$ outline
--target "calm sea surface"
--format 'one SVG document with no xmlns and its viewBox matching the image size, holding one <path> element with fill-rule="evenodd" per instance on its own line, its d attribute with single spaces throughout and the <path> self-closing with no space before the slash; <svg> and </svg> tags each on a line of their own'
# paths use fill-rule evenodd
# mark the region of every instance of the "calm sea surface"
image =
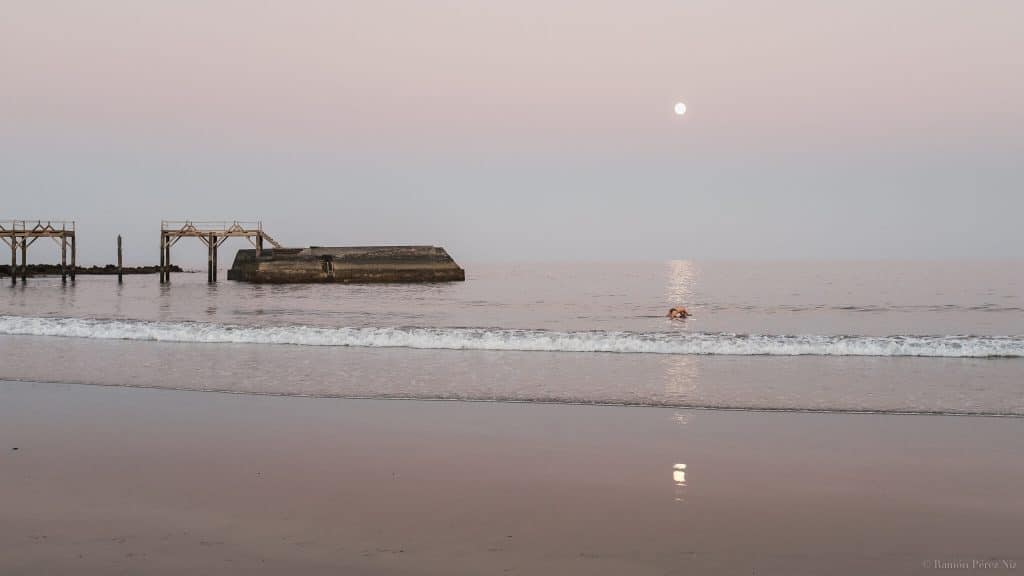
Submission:
<svg viewBox="0 0 1024 576">
<path fill-rule="evenodd" d="M 368 397 L 631 404 L 746 409 L 964 413 L 1024 416 L 1024 262 L 705 262 L 673 261 L 622 263 L 468 264 L 466 283 L 423 285 L 251 285 L 225 281 L 207 286 L 205 273 L 175 275 L 170 286 L 159 286 L 156 276 L 128 276 L 120 287 L 114 277 L 79 276 L 76 284 L 62 285 L 59 278 L 36 278 L 12 288 L 5 277 L 0 282 L 0 378 L 281 394 Z M 685 322 L 664 318 L 667 308 L 684 304 L 694 315 Z"/>
</svg>

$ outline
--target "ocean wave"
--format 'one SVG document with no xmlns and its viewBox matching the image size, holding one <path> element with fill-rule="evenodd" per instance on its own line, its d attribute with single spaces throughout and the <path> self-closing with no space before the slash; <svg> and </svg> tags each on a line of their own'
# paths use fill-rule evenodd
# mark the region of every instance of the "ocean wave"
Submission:
<svg viewBox="0 0 1024 576">
<path fill-rule="evenodd" d="M 903 335 L 891 336 L 803 335 L 772 335 L 684 332 L 652 332 L 584 331 L 566 332 L 535 330 L 478 328 L 377 327 L 247 326 L 210 323 L 9 316 L 0 316 L 0 335 L 22 335 L 121 340 L 191 343 L 264 344 L 312 346 L 373 347 L 462 350 L 631 353 L 692 355 L 849 356 L 900 356 L 973 358 L 1024 357 L 1024 336 L 952 336 Z"/>
</svg>

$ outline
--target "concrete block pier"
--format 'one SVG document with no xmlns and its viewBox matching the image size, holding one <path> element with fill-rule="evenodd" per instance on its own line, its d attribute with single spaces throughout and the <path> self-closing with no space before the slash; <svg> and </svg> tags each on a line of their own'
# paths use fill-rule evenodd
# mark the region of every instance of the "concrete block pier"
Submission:
<svg viewBox="0 0 1024 576">
<path fill-rule="evenodd" d="M 238 250 L 227 279 L 259 283 L 403 283 L 465 281 L 465 272 L 443 248 L 431 246 L 376 246 L 372 247 L 327 247 L 255 249 Z"/>
</svg>

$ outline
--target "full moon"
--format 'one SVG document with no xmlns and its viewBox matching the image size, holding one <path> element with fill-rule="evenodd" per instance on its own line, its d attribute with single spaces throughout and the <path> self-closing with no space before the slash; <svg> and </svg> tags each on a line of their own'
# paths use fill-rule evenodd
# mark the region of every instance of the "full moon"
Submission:
<svg viewBox="0 0 1024 576">
<path fill-rule="evenodd" d="M 674 106 L 674 113 L 679 116 L 685 115 L 687 109 L 686 105 L 682 102 L 677 102 Z"/>
</svg>

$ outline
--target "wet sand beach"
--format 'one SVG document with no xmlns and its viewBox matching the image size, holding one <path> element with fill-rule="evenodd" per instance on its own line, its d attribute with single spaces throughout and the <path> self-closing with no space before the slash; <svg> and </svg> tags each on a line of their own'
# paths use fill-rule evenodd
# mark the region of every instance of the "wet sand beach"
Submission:
<svg viewBox="0 0 1024 576">
<path fill-rule="evenodd" d="M 1001 574 L 1024 569 L 1024 446 L 1024 420 L 1019 418 L 873 414 L 777 413 L 649 408 L 282 397 L 59 384 L 1 382 L 0 397 L 0 573 L 5 574 L 746 574 L 927 574 L 953 572 L 943 563 L 1003 561 Z"/>
</svg>

